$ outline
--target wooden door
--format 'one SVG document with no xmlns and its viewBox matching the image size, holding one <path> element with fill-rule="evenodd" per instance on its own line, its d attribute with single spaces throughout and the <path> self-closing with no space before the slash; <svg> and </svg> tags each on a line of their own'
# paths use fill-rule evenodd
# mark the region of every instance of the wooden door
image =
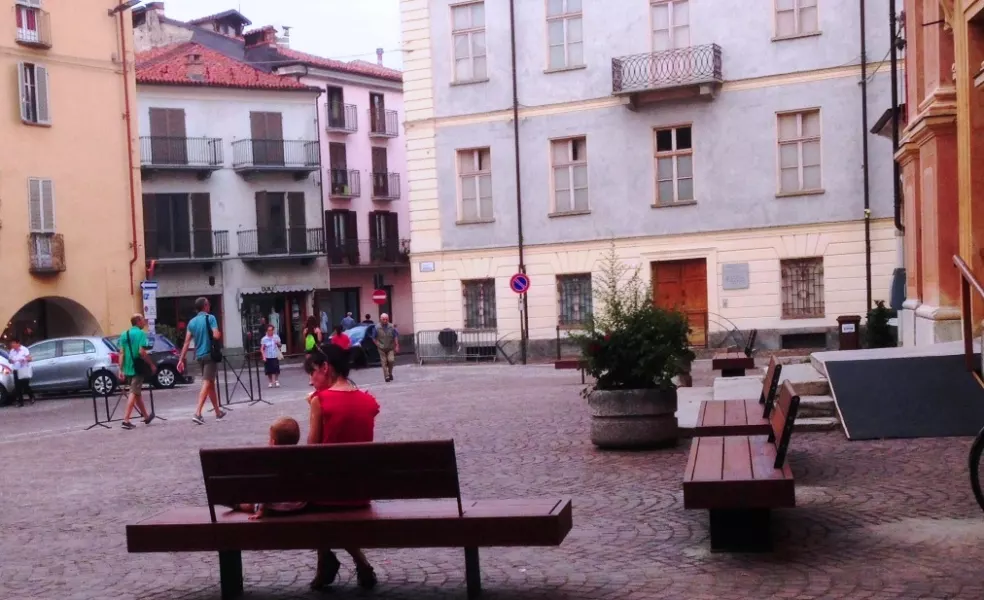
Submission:
<svg viewBox="0 0 984 600">
<path fill-rule="evenodd" d="M 327 102 L 329 126 L 335 128 L 345 128 L 344 108 L 343 89 L 337 87 L 327 86 Z"/>
<path fill-rule="evenodd" d="M 287 195 L 287 216 L 289 227 L 289 245 L 291 253 L 300 254 L 306 253 L 314 249 L 308 245 L 306 224 L 305 205 L 305 194 L 302 192 L 289 192 Z"/>
<path fill-rule="evenodd" d="M 176 165 L 188 164 L 187 153 L 185 118 L 185 113 L 183 109 L 150 108 L 151 154 L 151 162 L 155 164 Z"/>
<path fill-rule="evenodd" d="M 386 212 L 381 215 L 384 220 L 386 256 L 386 262 L 397 262 L 399 257 L 399 236 L 398 213 L 394 212 Z"/>
<path fill-rule="evenodd" d="M 329 158 L 331 181 L 331 195 L 349 195 L 351 190 L 351 184 L 348 177 L 347 164 L 346 147 L 345 143 L 329 142 Z"/>
<path fill-rule="evenodd" d="M 382 147 L 373 147 L 371 156 L 372 164 L 373 197 L 388 197 L 388 165 L 386 148 Z"/>
<path fill-rule="evenodd" d="M 285 152 L 284 145 L 282 117 L 281 113 L 269 112 L 250 112 L 250 118 L 254 165 L 283 165 Z"/>
<path fill-rule="evenodd" d="M 193 256 L 198 257 L 212 257 L 214 253 L 210 206 L 210 193 L 191 193 L 191 215 Z"/>
<path fill-rule="evenodd" d="M 708 316 L 706 259 L 695 259 L 690 260 L 656 262 L 652 263 L 652 279 L 654 303 L 661 308 L 679 310 L 686 315 L 691 329 L 690 342 L 692 346 L 707 346 L 707 320 Z"/>
<path fill-rule="evenodd" d="M 371 129 L 372 133 L 384 133 L 386 129 L 385 126 L 385 111 L 384 98 L 383 94 L 374 93 L 370 93 Z"/>
</svg>

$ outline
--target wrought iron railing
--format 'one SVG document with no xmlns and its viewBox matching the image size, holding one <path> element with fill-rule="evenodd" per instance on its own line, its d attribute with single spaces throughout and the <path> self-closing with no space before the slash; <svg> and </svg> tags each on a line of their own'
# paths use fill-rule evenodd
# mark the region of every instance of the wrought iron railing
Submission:
<svg viewBox="0 0 984 600">
<path fill-rule="evenodd" d="M 636 92 L 723 81 L 721 49 L 717 44 L 703 45 L 621 57 L 612 59 L 613 94 Z"/>
<path fill-rule="evenodd" d="M 357 112 L 357 106 L 350 104 L 346 104 L 338 102 L 330 102 L 327 106 L 327 115 L 326 130 L 330 132 L 352 133 L 358 131 Z"/>
<path fill-rule="evenodd" d="M 48 274 L 66 271 L 64 240 L 63 234 L 49 233 L 31 233 L 28 237 L 30 262 L 30 272 L 38 274 Z"/>
<path fill-rule="evenodd" d="M 140 138 L 141 158 L 141 166 L 161 166 L 218 167 L 222 165 L 224 161 L 222 142 L 220 138 L 199 137 L 195 138 L 156 136 L 145 136 Z"/>
<path fill-rule="evenodd" d="M 229 243 L 228 230 L 195 229 L 184 231 L 145 229 L 145 251 L 147 259 L 162 260 L 176 260 L 207 259 L 227 256 L 229 252 Z"/>
<path fill-rule="evenodd" d="M 396 173 L 374 172 L 371 175 L 373 188 L 372 191 L 372 197 L 376 199 L 392 200 L 400 198 L 400 175 Z"/>
<path fill-rule="evenodd" d="M 301 140 L 244 139 L 233 142 L 233 168 L 243 168 L 260 167 L 271 168 L 282 167 L 286 169 L 297 168 L 317 168 L 320 164 L 319 141 Z"/>
<path fill-rule="evenodd" d="M 393 110 L 375 109 L 369 109 L 370 131 L 370 136 L 383 137 L 395 137 L 399 135 L 398 126 L 398 117 L 397 112 Z"/>
<path fill-rule="evenodd" d="M 308 255 L 319 254 L 324 251 L 324 231 L 319 228 L 264 228 L 248 230 L 242 230 L 238 232 L 238 247 L 240 256 L 299 255 Z"/>
<path fill-rule="evenodd" d="M 781 276 L 781 318 L 786 319 L 819 318 L 825 317 L 824 267 L 822 258 L 802 258 L 780 260 Z"/>
<path fill-rule="evenodd" d="M 961 309 L 962 331 L 966 369 L 974 373 L 979 381 L 984 385 L 984 333 L 974 330 L 980 326 L 980 315 L 975 320 L 973 308 L 975 301 L 973 296 L 977 295 L 977 302 L 984 301 L 984 286 L 979 282 L 966 262 L 960 256 L 954 255 L 953 261 L 961 276 Z M 982 342 L 981 363 L 976 362 L 974 343 L 976 334 L 982 335 Z"/>
<path fill-rule="evenodd" d="M 20 44 L 40 48 L 52 48 L 52 40 L 50 18 L 50 13 L 37 8 L 25 7 L 15 4 L 15 10 L 23 10 L 18 17 L 15 41 Z"/>
<path fill-rule="evenodd" d="M 406 239 L 395 239 L 348 240 L 334 243 L 327 248 L 327 253 L 332 264 L 338 266 L 400 265 L 409 263 L 409 251 L 410 241 Z"/>
<path fill-rule="evenodd" d="M 361 184 L 360 171 L 356 170 L 336 169 L 330 169 L 330 196 L 334 198 L 353 198 L 361 196 Z"/>
</svg>

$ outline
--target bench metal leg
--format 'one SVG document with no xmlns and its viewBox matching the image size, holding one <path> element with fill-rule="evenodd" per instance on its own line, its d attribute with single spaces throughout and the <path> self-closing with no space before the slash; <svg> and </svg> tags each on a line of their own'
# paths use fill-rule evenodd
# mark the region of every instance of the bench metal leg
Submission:
<svg viewBox="0 0 984 600">
<path fill-rule="evenodd" d="M 242 567 L 241 552 L 237 550 L 231 551 L 220 551 L 219 555 L 221 600 L 233 600 L 243 595 L 243 572 Z"/>
<path fill-rule="evenodd" d="M 471 600 L 480 597 L 482 590 L 479 556 L 479 552 L 478 548 L 465 548 L 466 572 L 467 597 Z"/>
<path fill-rule="evenodd" d="M 711 548 L 712 552 L 770 552 L 772 548 L 770 511 L 766 509 L 740 509 L 738 510 L 710 510 L 710 520 Z"/>
<path fill-rule="evenodd" d="M 745 377 L 745 368 L 726 368 L 721 370 L 722 377 Z"/>
</svg>

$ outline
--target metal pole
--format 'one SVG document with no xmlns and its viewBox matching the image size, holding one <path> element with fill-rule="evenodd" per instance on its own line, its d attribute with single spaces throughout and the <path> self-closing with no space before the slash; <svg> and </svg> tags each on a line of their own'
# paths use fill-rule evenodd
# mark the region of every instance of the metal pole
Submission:
<svg viewBox="0 0 984 600">
<path fill-rule="evenodd" d="M 889 0 L 890 20 L 890 34 L 891 96 L 893 158 L 899 149 L 899 117 L 898 84 L 898 48 L 896 0 Z M 904 226 L 902 222 L 902 196 L 900 174 L 900 166 L 897 160 L 893 159 L 894 220 L 897 231 L 904 233 Z"/>
<path fill-rule="evenodd" d="M 870 228 L 870 192 L 869 187 L 868 114 L 867 73 L 866 42 L 866 5 L 865 0 L 860 0 L 860 35 L 861 57 L 862 126 L 863 176 L 864 217 L 865 239 L 866 296 L 867 303 L 866 312 L 871 309 L 872 303 L 871 235 Z"/>
<path fill-rule="evenodd" d="M 516 37 L 515 16 L 515 0 L 509 0 L 510 18 L 512 77 L 515 166 L 516 193 L 519 272 L 526 274 L 522 217 L 521 169 L 520 162 L 519 113 Z M 523 364 L 527 364 L 527 349 L 529 332 L 528 301 L 528 294 L 523 292 L 521 299 L 522 303 L 521 328 L 521 360 Z"/>
</svg>

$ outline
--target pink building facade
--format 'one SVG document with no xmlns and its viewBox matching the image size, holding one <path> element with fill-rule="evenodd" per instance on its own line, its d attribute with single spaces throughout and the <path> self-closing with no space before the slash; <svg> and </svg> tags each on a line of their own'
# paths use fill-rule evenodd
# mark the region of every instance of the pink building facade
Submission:
<svg viewBox="0 0 984 600">
<path fill-rule="evenodd" d="M 279 68 L 278 73 L 298 76 L 302 83 L 325 90 L 319 100 L 319 126 L 321 143 L 322 181 L 327 250 L 331 275 L 331 290 L 318 296 L 315 309 L 328 315 L 333 324 L 350 312 L 360 321 L 368 314 L 376 322 L 382 312 L 387 312 L 404 336 L 414 332 L 409 265 L 409 213 L 407 201 L 406 152 L 403 126 L 404 112 L 401 72 L 361 61 L 347 63 L 320 58 L 280 47 L 277 52 L 300 63 Z M 374 303 L 372 297 L 376 289 L 386 290 L 387 302 L 381 306 Z"/>
</svg>

